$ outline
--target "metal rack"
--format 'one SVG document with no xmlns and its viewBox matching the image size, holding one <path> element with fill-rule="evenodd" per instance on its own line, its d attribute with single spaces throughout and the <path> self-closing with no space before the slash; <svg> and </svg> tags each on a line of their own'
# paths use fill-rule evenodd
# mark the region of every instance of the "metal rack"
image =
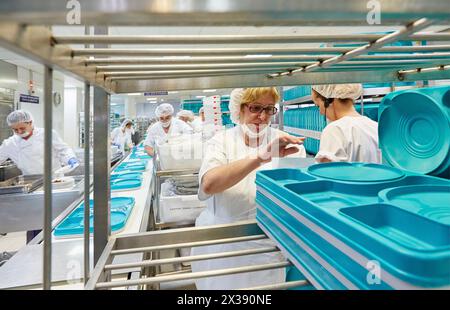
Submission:
<svg viewBox="0 0 450 310">
<path fill-rule="evenodd" d="M 46 25 L 67 24 L 66 2 L 35 0 L 32 6 L 25 0 L 4 0 L 0 4 L 0 45 L 39 62 L 45 66 L 44 102 L 52 102 L 52 82 L 53 69 L 61 70 L 85 81 L 85 115 L 89 116 L 89 87 L 94 86 L 93 128 L 95 133 L 94 154 L 94 260 L 97 264 L 87 288 L 104 288 L 111 287 L 105 267 L 116 250 L 133 252 L 137 247 L 199 241 L 208 239 L 204 235 L 235 237 L 248 237 L 256 234 L 256 223 L 239 226 L 198 228 L 174 232 L 160 231 L 117 238 L 109 237 L 109 131 L 109 94 L 138 92 L 247 87 L 303 85 L 334 83 L 360 83 L 450 79 L 450 33 L 420 32 L 431 24 L 449 26 L 450 8 L 447 0 L 419 0 L 407 5 L 401 0 L 380 0 L 383 26 L 402 26 L 389 35 L 360 34 L 268 35 L 237 35 L 107 36 L 107 25 L 208 26 L 366 26 L 369 10 L 364 1 L 354 0 L 293 0 L 283 1 L 283 5 L 273 1 L 261 1 L 257 11 L 254 7 L 254 1 L 238 0 L 223 0 L 212 5 L 210 0 L 185 1 L 125 0 L 118 6 L 109 7 L 106 13 L 102 1 L 80 1 L 82 23 L 95 26 L 94 34 L 82 36 L 54 36 Z M 51 288 L 51 212 L 52 208 L 50 151 L 45 154 L 44 278 L 43 288 Z M 51 151 L 52 104 L 45 104 L 45 149 Z M 354 48 L 326 47 L 304 47 L 301 43 L 331 43 L 335 42 L 358 42 L 366 45 Z M 383 47 L 384 45 L 399 40 L 444 42 L 440 45 Z M 246 47 L 203 48 L 184 48 L 186 44 L 206 45 L 217 44 L 246 44 Z M 109 44 L 146 44 L 154 47 L 147 49 L 137 49 L 132 46 L 126 49 L 108 48 Z M 136 284 L 151 284 L 167 278 L 136 279 Z M 182 46 L 175 48 L 153 48 L 160 44 Z M 72 48 L 67 44 L 87 44 L 85 48 Z M 263 46 L 270 43 L 287 44 L 282 47 Z M 169 58 L 164 56 L 192 56 L 188 58 Z M 272 268 L 280 266 L 257 266 L 253 268 Z M 89 268 L 85 268 L 85 278 L 89 278 Z M 89 133 L 89 123 L 87 118 L 85 132 Z M 375 50 L 379 55 L 364 55 Z M 84 247 L 88 253 L 88 237 Z M 213 275 L 207 272 L 196 277 Z M 85 176 L 89 180 L 89 166 Z M 112 285 L 130 285 L 126 282 Z M 85 152 L 89 155 L 89 143 Z M 145 248 L 151 252 L 156 248 Z"/>
</svg>

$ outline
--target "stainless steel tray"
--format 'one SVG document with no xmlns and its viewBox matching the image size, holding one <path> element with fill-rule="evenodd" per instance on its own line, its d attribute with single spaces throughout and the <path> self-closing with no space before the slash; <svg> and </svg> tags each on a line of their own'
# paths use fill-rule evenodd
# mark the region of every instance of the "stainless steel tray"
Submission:
<svg viewBox="0 0 450 310">
<path fill-rule="evenodd" d="M 43 175 L 28 175 L 26 176 L 20 175 L 2 182 L 0 182 L 0 195 L 4 194 L 23 193 L 27 193 L 31 192 L 43 185 Z"/>
</svg>

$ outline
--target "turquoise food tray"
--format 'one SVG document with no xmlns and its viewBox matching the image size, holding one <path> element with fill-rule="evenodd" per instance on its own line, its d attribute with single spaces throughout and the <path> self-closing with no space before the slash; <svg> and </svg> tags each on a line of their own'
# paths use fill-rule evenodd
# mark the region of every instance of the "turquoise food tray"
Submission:
<svg viewBox="0 0 450 310">
<path fill-rule="evenodd" d="M 111 199 L 111 232 L 116 233 L 120 231 L 124 228 L 129 217 L 132 209 L 135 203 L 135 199 L 131 197 L 115 197 Z M 55 228 L 54 233 L 55 237 L 65 237 L 84 234 L 84 203 L 82 203 L 65 219 Z M 90 232 L 93 232 L 93 200 L 90 200 Z"/>
<path fill-rule="evenodd" d="M 117 173 L 112 173 L 110 177 L 112 179 L 110 180 L 121 179 L 138 179 L 142 180 L 142 172 L 119 172 Z"/>
<path fill-rule="evenodd" d="M 294 252 L 299 250 L 292 248 L 292 236 L 296 236 L 311 248 L 311 244 L 318 248 L 316 257 L 326 261 L 329 266 L 327 270 L 336 276 L 346 288 L 377 289 L 393 288 L 397 289 L 450 286 L 450 206 L 447 202 L 450 189 L 450 181 L 399 170 L 394 168 L 380 165 L 370 165 L 370 170 L 395 172 L 391 178 L 365 180 L 351 173 L 342 180 L 331 179 L 329 172 L 343 167 L 329 163 L 302 169 L 278 169 L 258 172 L 256 180 L 258 189 L 257 196 L 257 221 L 268 230 L 280 230 L 274 240 L 288 251 Z M 367 266 L 372 261 L 379 262 L 383 274 L 387 275 L 375 286 L 366 284 Z M 322 171 L 327 178 L 312 175 L 309 171 Z M 314 271 L 314 264 L 310 263 L 303 268 L 310 268 Z M 363 167 L 360 163 L 353 163 L 354 168 Z M 337 288 L 335 283 L 331 281 L 331 288 Z M 317 284 L 325 289 L 327 284 Z M 299 267 L 303 263 L 299 261 L 295 266 Z M 304 226 L 307 221 L 311 226 Z"/>
<path fill-rule="evenodd" d="M 136 179 L 118 178 L 116 179 L 112 179 L 111 182 L 111 190 L 113 191 L 126 190 L 133 190 L 138 189 L 140 188 L 142 184 L 142 180 L 140 179 Z"/>
<path fill-rule="evenodd" d="M 146 170 L 146 163 L 140 162 L 123 162 L 113 171 L 118 171 L 116 172 L 127 170 L 134 171 L 138 171 L 142 172 Z"/>
<path fill-rule="evenodd" d="M 395 167 L 421 173 L 450 178 L 450 86 L 436 87 L 406 90 L 392 93 L 385 97 L 381 103 L 379 121 L 379 142 L 384 161 Z"/>
</svg>

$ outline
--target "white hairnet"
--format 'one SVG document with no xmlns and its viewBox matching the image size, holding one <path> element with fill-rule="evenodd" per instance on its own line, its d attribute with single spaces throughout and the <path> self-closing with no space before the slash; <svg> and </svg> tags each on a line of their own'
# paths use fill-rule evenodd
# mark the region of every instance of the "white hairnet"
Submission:
<svg viewBox="0 0 450 310">
<path fill-rule="evenodd" d="M 194 118 L 194 113 L 192 111 L 186 110 L 181 110 L 177 113 L 177 117 L 183 117 Z"/>
<path fill-rule="evenodd" d="M 230 95 L 229 105 L 230 115 L 231 121 L 236 124 L 240 124 L 240 114 L 241 108 L 242 98 L 244 94 L 245 90 L 244 88 L 237 88 L 232 91 Z"/>
<path fill-rule="evenodd" d="M 314 85 L 310 87 L 321 95 L 327 98 L 350 99 L 356 100 L 362 95 L 363 89 L 361 84 L 330 84 L 326 85 Z"/>
<path fill-rule="evenodd" d="M 155 114 L 158 118 L 159 117 L 166 115 L 173 115 L 174 111 L 174 109 L 172 105 L 168 103 L 162 103 L 164 104 L 160 104 L 155 110 Z"/>
<path fill-rule="evenodd" d="M 132 125 L 132 121 L 130 119 L 126 119 L 122 122 L 121 127 L 122 129 L 126 127 L 128 123 L 129 124 L 131 123 Z"/>
<path fill-rule="evenodd" d="M 33 119 L 32 115 L 28 112 L 24 110 L 18 110 L 11 112 L 7 117 L 7 122 L 8 126 L 10 126 L 18 123 L 29 122 L 33 121 Z"/>
<path fill-rule="evenodd" d="M 198 114 L 199 112 L 199 115 L 204 112 L 204 107 L 202 107 L 200 108 Z"/>
</svg>

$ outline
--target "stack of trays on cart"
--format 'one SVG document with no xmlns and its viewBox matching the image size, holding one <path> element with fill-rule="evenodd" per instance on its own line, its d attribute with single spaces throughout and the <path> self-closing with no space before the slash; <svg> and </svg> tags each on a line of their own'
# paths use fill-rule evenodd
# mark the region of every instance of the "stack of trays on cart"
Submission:
<svg viewBox="0 0 450 310">
<path fill-rule="evenodd" d="M 257 220 L 259 225 L 277 244 L 284 253 L 317 289 L 395 289 L 450 288 L 450 180 L 422 175 L 382 165 L 355 163 L 329 163 L 315 165 L 302 169 L 280 169 L 258 172 L 256 180 L 257 186 Z"/>
<path fill-rule="evenodd" d="M 110 202 L 111 209 L 110 211 L 111 215 L 110 219 L 111 227 L 111 232 L 112 234 L 120 232 L 124 229 L 136 200 L 131 197 L 115 197 L 111 199 L 111 204 Z M 64 238 L 82 235 L 84 231 L 84 203 L 81 203 L 76 209 L 55 228 L 54 235 L 58 238 Z M 93 200 L 90 200 L 90 232 L 93 232 L 93 211 L 94 204 Z"/>
</svg>

